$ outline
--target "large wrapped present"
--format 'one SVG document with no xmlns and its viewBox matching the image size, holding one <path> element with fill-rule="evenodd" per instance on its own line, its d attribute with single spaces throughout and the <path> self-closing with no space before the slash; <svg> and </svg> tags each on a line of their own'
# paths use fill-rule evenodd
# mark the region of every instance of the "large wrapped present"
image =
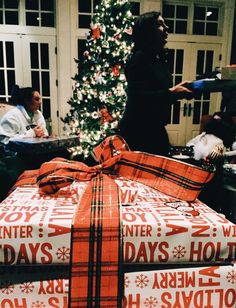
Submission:
<svg viewBox="0 0 236 308">
<path fill-rule="evenodd" d="M 123 308 L 137 308 L 148 307 L 157 308 L 168 307 L 172 308 L 177 307 L 201 308 L 205 307 L 224 308 L 224 307 L 233 308 L 236 306 L 236 265 L 230 265 L 226 266 L 194 267 L 188 268 L 166 269 L 149 271 L 127 272 L 124 277 L 124 287 Z M 32 280 L 23 280 L 17 283 L 14 280 L 4 281 L 0 284 L 0 307 L 20 307 L 29 308 L 33 307 L 48 308 L 69 308 L 69 279 Z"/>
<path fill-rule="evenodd" d="M 123 240 L 123 254 L 125 263 L 153 263 L 157 264 L 170 263 L 193 263 L 228 262 L 235 259 L 236 247 L 236 226 L 225 218 L 222 214 L 217 213 L 199 200 L 189 203 L 164 194 L 142 184 L 121 178 L 115 180 L 120 189 L 120 197 L 123 205 L 120 209 L 121 213 Z M 54 195 L 40 194 L 37 186 L 20 187 L 13 191 L 8 198 L 3 201 L 0 207 L 0 237 L 1 241 L 0 250 L 0 265 L 11 265 L 40 264 L 44 265 L 61 264 L 69 264 L 70 254 L 71 228 L 78 203 L 81 199 L 89 182 L 80 182 L 72 185 L 66 190 Z"/>
<path fill-rule="evenodd" d="M 123 273 L 122 269 L 123 263 L 167 263 L 214 262 L 227 263 L 235 259 L 235 226 L 231 223 L 198 201 L 194 201 L 205 183 L 213 177 L 212 173 L 190 165 L 170 159 L 145 153 L 129 152 L 120 138 L 115 138 L 111 144 L 111 138 L 101 146 L 109 149 L 109 155 L 96 151 L 100 156 L 100 164 L 92 168 L 77 162 L 56 159 L 42 165 L 39 172 L 27 172 L 20 178 L 18 185 L 25 184 L 13 192 L 3 203 L 1 216 L 4 223 L 3 234 L 5 241 L 1 247 L 1 261 L 4 265 L 41 263 L 45 264 L 62 263 L 70 265 L 70 307 L 120 307 L 122 298 Z M 39 187 L 32 185 L 37 183 Z M 121 207 L 122 203 L 127 207 Z"/>
</svg>

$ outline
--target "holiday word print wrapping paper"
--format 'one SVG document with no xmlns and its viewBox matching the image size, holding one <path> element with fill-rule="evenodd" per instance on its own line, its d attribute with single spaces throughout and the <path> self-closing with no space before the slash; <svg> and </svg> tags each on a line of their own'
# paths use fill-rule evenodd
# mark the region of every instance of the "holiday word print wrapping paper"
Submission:
<svg viewBox="0 0 236 308">
<path fill-rule="evenodd" d="M 211 262 L 228 263 L 236 259 L 236 225 L 227 220 L 223 215 L 217 213 L 206 205 L 199 201 L 191 202 L 182 201 L 166 195 L 142 184 L 120 178 L 115 180 L 121 190 L 122 211 L 124 259 L 124 263 L 207 263 Z M 0 265 L 40 264 L 44 265 L 55 264 L 69 264 L 70 253 L 71 228 L 75 211 L 86 186 L 86 182 L 77 182 L 55 195 L 40 195 L 36 186 L 28 186 L 17 188 L 0 206 Z"/>
<path fill-rule="evenodd" d="M 234 308 L 236 305 L 236 264 L 233 265 L 184 268 L 149 271 L 142 271 L 129 273 L 125 273 L 124 280 L 124 287 L 123 308 L 201 308 L 205 307 L 224 308 Z M 68 279 L 55 279 L 53 280 L 31 281 L 22 281 L 21 283 L 15 284 L 10 281 L 2 282 L 0 289 L 0 308 L 14 307 L 29 308 L 68 308 L 68 303 L 69 283 Z"/>
</svg>

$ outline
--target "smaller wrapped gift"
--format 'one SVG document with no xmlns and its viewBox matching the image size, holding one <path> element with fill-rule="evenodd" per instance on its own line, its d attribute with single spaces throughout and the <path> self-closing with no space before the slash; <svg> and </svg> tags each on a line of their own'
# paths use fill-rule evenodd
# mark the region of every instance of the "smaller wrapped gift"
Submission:
<svg viewBox="0 0 236 308">
<path fill-rule="evenodd" d="M 221 78 L 224 80 L 236 80 L 236 64 L 228 66 L 225 67 L 222 67 L 221 72 Z"/>
</svg>

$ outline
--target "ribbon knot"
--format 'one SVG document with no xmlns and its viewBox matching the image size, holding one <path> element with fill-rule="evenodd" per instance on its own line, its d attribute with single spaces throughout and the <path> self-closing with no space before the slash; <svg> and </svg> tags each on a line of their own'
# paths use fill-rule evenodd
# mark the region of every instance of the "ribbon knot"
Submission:
<svg viewBox="0 0 236 308">
<path fill-rule="evenodd" d="M 68 185 L 75 181 L 89 181 L 98 174 L 106 173 L 107 174 L 121 176 L 131 180 L 139 182 L 158 190 L 166 194 L 185 201 L 194 201 L 206 183 L 212 179 L 215 173 L 206 171 L 196 166 L 162 156 L 153 155 L 141 152 L 131 152 L 125 141 L 119 136 L 112 136 L 107 138 L 93 150 L 93 155 L 100 164 L 90 167 L 80 162 L 70 161 L 60 158 L 56 158 L 43 164 L 39 170 L 38 183 L 40 188 L 46 193 L 54 193 L 59 189 Z"/>
</svg>

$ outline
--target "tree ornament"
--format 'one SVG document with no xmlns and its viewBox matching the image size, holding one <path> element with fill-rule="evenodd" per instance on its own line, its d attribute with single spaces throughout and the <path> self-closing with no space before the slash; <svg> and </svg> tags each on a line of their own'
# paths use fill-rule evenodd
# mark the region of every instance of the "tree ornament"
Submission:
<svg viewBox="0 0 236 308">
<path fill-rule="evenodd" d="M 113 117 L 110 114 L 106 106 L 104 105 L 100 108 L 99 112 L 101 117 L 101 122 L 102 124 L 107 123 L 109 123 L 113 121 Z"/>
<path fill-rule="evenodd" d="M 99 26 L 97 25 L 91 25 L 91 37 L 94 39 L 99 39 L 101 36 L 101 31 Z"/>
<path fill-rule="evenodd" d="M 112 67 L 112 72 L 114 76 L 119 76 L 120 74 L 120 65 L 116 65 Z"/>
</svg>

